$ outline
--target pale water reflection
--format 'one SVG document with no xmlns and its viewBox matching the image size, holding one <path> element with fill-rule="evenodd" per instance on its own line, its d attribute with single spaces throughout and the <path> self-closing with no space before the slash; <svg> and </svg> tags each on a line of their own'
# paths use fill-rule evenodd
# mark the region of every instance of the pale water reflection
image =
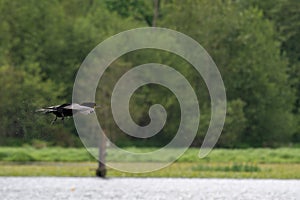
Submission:
<svg viewBox="0 0 300 200">
<path fill-rule="evenodd" d="M 80 200 L 95 199 L 122 199 L 126 200 L 143 199 L 206 199 L 241 199 L 243 200 L 248 199 L 269 200 L 282 199 L 286 200 L 293 199 L 300 199 L 300 180 L 257 180 L 245 179 L 241 180 L 237 179 L 196 179 L 174 178 L 111 178 L 107 179 L 91 178 L 72 178 L 50 177 L 43 177 L 39 178 L 33 177 L 2 177 L 0 180 L 0 196 L 2 200 L 33 200 L 76 199 Z"/>
</svg>

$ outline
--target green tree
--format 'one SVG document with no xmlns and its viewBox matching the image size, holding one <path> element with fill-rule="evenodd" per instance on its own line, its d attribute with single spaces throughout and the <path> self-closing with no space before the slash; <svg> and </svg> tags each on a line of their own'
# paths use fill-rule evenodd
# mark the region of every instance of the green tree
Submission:
<svg viewBox="0 0 300 200">
<path fill-rule="evenodd" d="M 300 6 L 300 2 L 292 0 L 274 0 L 276 1 L 268 0 L 263 1 L 255 0 L 248 1 L 241 1 L 242 8 L 256 7 L 263 11 L 264 17 L 272 21 L 275 25 L 275 27 L 278 32 L 278 37 L 281 43 L 281 54 L 286 56 L 289 61 L 289 71 L 288 69 L 289 77 L 289 81 L 296 93 L 296 99 L 294 104 L 293 113 L 297 121 L 297 124 L 300 124 L 299 110 L 300 100 L 300 83 L 299 79 L 300 71 L 300 50 L 299 46 L 300 30 L 300 16 L 299 12 Z M 298 125 L 296 132 L 294 133 L 294 137 L 295 141 L 300 142 L 300 126 Z"/>
<path fill-rule="evenodd" d="M 32 139 L 45 139 L 48 137 L 54 137 L 50 135 L 52 134 L 56 135 L 55 132 L 65 134 L 56 127 L 49 127 L 51 119 L 39 115 L 34 111 L 43 105 L 47 105 L 50 102 L 58 103 L 58 97 L 63 89 L 63 87 L 57 88 L 55 84 L 51 81 L 41 81 L 41 77 L 38 71 L 32 71 L 29 73 L 6 65 L 0 67 L 0 82 L 1 86 L 0 91 L 1 96 L 0 101 L 0 122 L 1 120 L 0 131 L 1 143 L 10 138 L 19 138 L 26 142 L 30 141 Z M 34 69 L 36 69 L 35 65 Z"/>
<path fill-rule="evenodd" d="M 1 115 L 4 124 L 1 128 L 1 135 L 16 136 L 15 132 L 20 134 L 20 138 L 35 138 L 48 139 L 54 143 L 64 145 L 72 144 L 65 135 L 72 133 L 76 133 L 72 121 L 66 121 L 63 129 L 60 125 L 55 126 L 49 126 L 49 116 L 45 117 L 34 114 L 34 110 L 40 107 L 64 103 L 71 101 L 73 83 L 78 69 L 85 57 L 95 46 L 108 37 L 121 31 L 137 26 L 137 23 L 129 19 L 123 19 L 119 16 L 108 11 L 106 7 L 103 3 L 97 2 L 83 5 L 70 2 L 28 0 L 30 1 L 16 1 L 0 0 L 0 26 L 1 30 L 0 51 L 0 66 L 3 66 L 1 77 L 1 102 L 3 102 L 0 112 L 5 114 Z M 58 136 L 61 132 L 61 138 L 65 138 L 64 141 L 59 141 Z M 19 77 L 14 83 L 14 76 Z M 72 138 L 71 134 L 68 138 Z M 33 123 L 40 120 L 40 122 Z"/>
<path fill-rule="evenodd" d="M 107 7 L 110 11 L 118 13 L 121 17 L 129 18 L 130 17 L 134 18 L 135 20 L 145 22 L 148 26 L 152 26 L 153 20 L 153 2 L 151 1 L 128 0 L 127 0 L 106 0 L 105 3 Z"/>
<path fill-rule="evenodd" d="M 184 4 L 180 4 L 176 2 L 167 6 L 166 9 L 173 10 L 173 15 L 168 16 L 160 23 L 164 26 L 169 27 L 187 34 L 198 41 L 205 47 L 217 64 L 222 74 L 226 88 L 229 102 L 235 100 L 239 99 L 246 104 L 241 111 L 237 110 L 233 112 L 242 112 L 247 121 L 247 125 L 239 129 L 243 133 L 240 137 L 240 142 L 247 143 L 253 146 L 272 146 L 285 141 L 289 140 L 294 127 L 291 111 L 294 98 L 288 81 L 287 68 L 288 64 L 286 58 L 280 54 L 280 45 L 277 34 L 272 22 L 264 18 L 262 13 L 259 9 L 252 8 L 241 10 L 239 6 L 231 1 L 216 1 L 200 0 L 198 1 L 188 1 Z M 234 125 L 227 124 L 223 132 L 227 133 L 226 127 L 231 127 Z M 235 122 L 230 120 L 226 123 L 233 123 Z M 241 124 L 234 124 L 235 127 Z"/>
</svg>

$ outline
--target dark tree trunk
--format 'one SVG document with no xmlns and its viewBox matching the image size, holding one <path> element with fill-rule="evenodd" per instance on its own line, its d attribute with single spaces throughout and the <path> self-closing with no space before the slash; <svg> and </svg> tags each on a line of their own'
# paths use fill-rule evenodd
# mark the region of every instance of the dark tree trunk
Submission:
<svg viewBox="0 0 300 200">
<path fill-rule="evenodd" d="M 153 8 L 154 6 L 153 11 L 153 15 L 152 26 L 155 27 L 157 26 L 157 20 L 159 13 L 159 2 L 160 4 L 159 0 L 153 0 Z"/>
</svg>

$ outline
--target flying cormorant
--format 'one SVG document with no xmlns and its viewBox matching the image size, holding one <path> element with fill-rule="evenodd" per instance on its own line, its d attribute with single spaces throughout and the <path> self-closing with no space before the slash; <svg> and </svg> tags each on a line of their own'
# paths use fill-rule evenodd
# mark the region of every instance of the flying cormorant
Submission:
<svg viewBox="0 0 300 200">
<path fill-rule="evenodd" d="M 58 118 L 62 118 L 62 122 L 64 119 L 64 117 L 72 116 L 75 114 L 79 113 L 87 115 L 88 114 L 95 112 L 96 105 L 96 103 L 90 102 L 86 102 L 81 104 L 73 103 L 67 103 L 60 105 L 53 106 L 42 108 L 35 111 L 40 112 L 41 112 L 45 114 L 52 113 L 56 116 L 54 120 L 50 123 L 53 124 L 57 119 Z"/>
</svg>

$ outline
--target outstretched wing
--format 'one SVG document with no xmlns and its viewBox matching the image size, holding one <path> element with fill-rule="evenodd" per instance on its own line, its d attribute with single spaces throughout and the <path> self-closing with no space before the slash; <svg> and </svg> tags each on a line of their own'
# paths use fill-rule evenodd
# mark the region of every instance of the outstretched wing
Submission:
<svg viewBox="0 0 300 200">
<path fill-rule="evenodd" d="M 85 114 L 86 115 L 94 112 L 94 108 L 88 107 L 89 106 L 80 105 L 76 103 L 74 103 L 72 104 L 63 108 L 68 109 L 74 110 L 73 111 L 74 114 L 77 113 Z"/>
<path fill-rule="evenodd" d="M 40 112 L 45 114 L 54 112 L 55 111 L 57 110 L 50 108 L 43 108 L 41 109 L 37 109 L 36 112 Z"/>
<path fill-rule="evenodd" d="M 40 112 L 45 114 L 50 113 L 57 111 L 57 108 L 61 106 L 62 105 L 58 105 L 54 106 L 46 107 L 39 109 L 37 109 L 36 112 Z"/>
<path fill-rule="evenodd" d="M 96 103 L 92 102 L 86 102 L 79 104 L 82 106 L 91 107 L 89 108 L 94 108 L 96 105 Z"/>
<path fill-rule="evenodd" d="M 67 116 L 71 116 L 73 114 L 68 114 L 69 112 L 74 114 L 79 113 L 84 114 L 86 115 L 94 112 L 95 110 L 96 104 L 91 102 L 89 102 L 80 104 L 75 103 L 71 103 L 73 104 L 67 103 L 63 104 L 54 106 L 46 107 L 36 110 L 36 112 L 40 112 L 45 114 L 50 113 L 60 112 L 64 114 L 63 115 Z"/>
</svg>

